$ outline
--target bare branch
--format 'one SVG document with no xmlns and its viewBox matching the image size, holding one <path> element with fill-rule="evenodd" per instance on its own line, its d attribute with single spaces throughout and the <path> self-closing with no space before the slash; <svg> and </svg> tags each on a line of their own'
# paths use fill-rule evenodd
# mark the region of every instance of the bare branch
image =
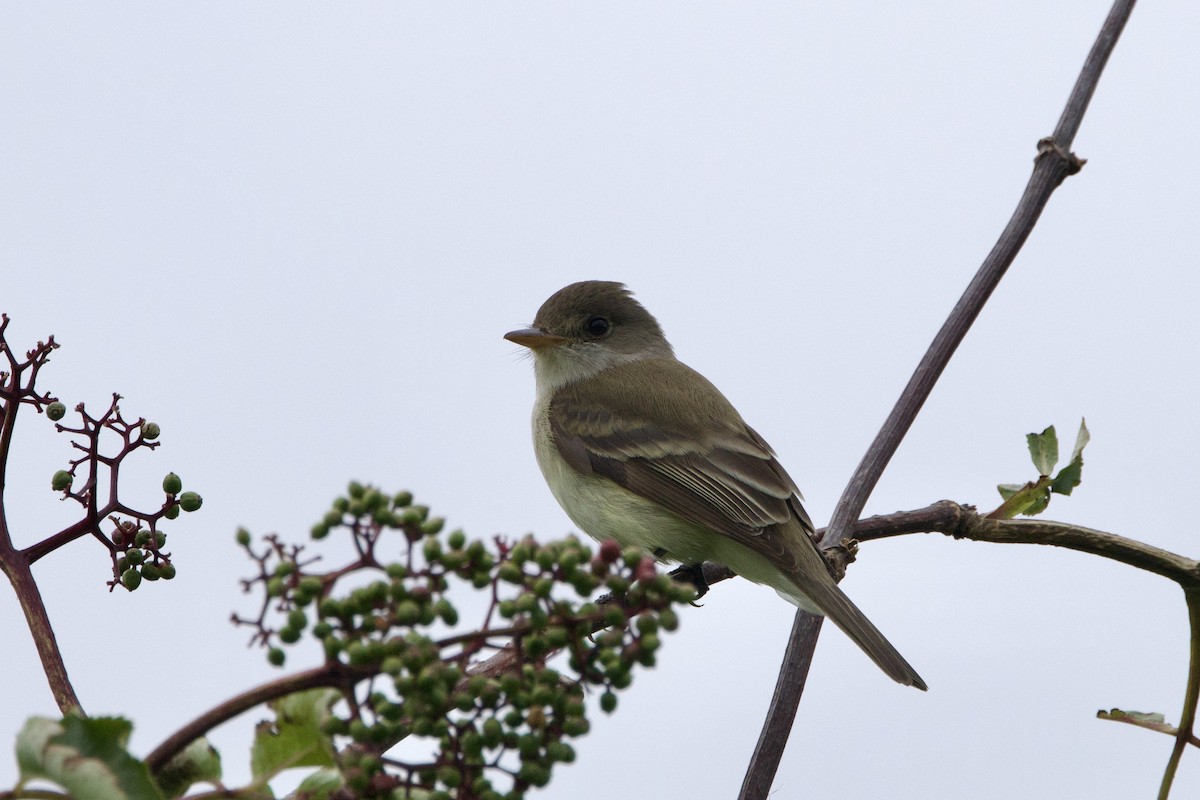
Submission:
<svg viewBox="0 0 1200 800">
<path fill-rule="evenodd" d="M 1089 54 L 1052 136 L 1039 142 L 1033 173 L 1010 221 L 926 353 L 893 410 L 852 477 L 836 507 L 823 543 L 830 544 L 844 540 L 882 473 L 963 337 L 1013 260 L 1036 223 L 1052 192 L 1066 177 L 1079 171 L 1083 162 L 1069 151 L 1104 67 L 1132 11 L 1134 0 L 1116 0 Z M 775 699 L 767 716 L 739 794 L 741 800 L 759 800 L 767 796 L 788 738 L 804 683 L 823 619 L 815 618 L 809 622 L 796 621 L 776 686 Z M 785 699 L 792 707 L 780 707 Z"/>
<path fill-rule="evenodd" d="M 1167 800 L 1182 755 L 1188 744 L 1195 739 L 1193 732 L 1196 716 L 1198 699 L 1200 699 L 1200 590 L 1194 586 L 1184 589 L 1187 601 L 1191 634 L 1190 643 L 1190 658 L 1188 680 L 1183 710 L 1173 749 L 1168 761 L 1160 787 L 1159 800 Z"/>
<path fill-rule="evenodd" d="M 320 687 L 338 688 L 349 691 L 357 682 L 372 675 L 334 661 L 320 667 L 284 677 L 261 685 L 241 693 L 210 709 L 178 730 L 161 743 L 144 759 L 151 772 L 157 772 L 189 744 L 219 725 L 259 705 L 297 692 Z"/>
</svg>

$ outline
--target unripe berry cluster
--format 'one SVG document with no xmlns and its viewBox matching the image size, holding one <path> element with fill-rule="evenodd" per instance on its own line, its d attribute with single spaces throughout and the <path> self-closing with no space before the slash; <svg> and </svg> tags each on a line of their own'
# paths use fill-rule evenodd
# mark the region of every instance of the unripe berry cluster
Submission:
<svg viewBox="0 0 1200 800">
<path fill-rule="evenodd" d="M 139 521 L 117 520 L 111 535 L 114 576 L 113 587 L 118 582 L 129 591 L 135 591 L 144 581 L 171 580 L 176 576 L 176 568 L 169 555 L 163 551 L 168 535 L 158 528 L 159 519 L 176 519 L 181 510 L 189 512 L 198 510 L 203 502 L 196 492 L 182 492 L 182 480 L 173 471 L 164 477 L 162 485 L 166 498 L 159 513 L 142 515 L 149 527 L 142 528 Z M 60 475 L 71 476 L 64 471 L 55 474 L 56 482 Z M 71 481 L 67 480 L 65 488 L 69 489 Z"/>
<path fill-rule="evenodd" d="M 392 797 L 396 787 L 421 787 L 422 797 L 515 800 L 548 782 L 555 764 L 574 761 L 575 751 L 568 741 L 589 731 L 584 687 L 596 686 L 603 711 L 615 709 L 617 693 L 631 684 L 635 667 L 653 666 L 661 632 L 676 629 L 679 619 L 672 605 L 692 599 L 692 590 L 658 574 L 651 559 L 606 542 L 597 553 L 575 538 L 541 545 L 530 537 L 514 542 L 472 540 L 459 530 L 443 533 L 444 524 L 405 492 L 392 495 L 354 482 L 310 532 L 315 540 L 348 533 L 360 558 L 336 569 L 271 536 L 265 551 L 255 552 L 249 532 L 239 531 L 238 541 L 259 564 L 260 574 L 245 584 L 261 586 L 267 598 L 257 620 L 237 620 L 257 628 L 256 638 L 268 647 L 268 660 L 281 666 L 288 648 L 308 632 L 321 643 L 329 673 L 371 683 L 372 690 L 326 724 L 327 735 L 343 738 L 341 775 L 356 797 Z M 452 590 L 481 590 L 491 599 L 482 625 L 459 632 L 459 613 L 449 596 Z M 434 745 L 434 758 L 410 762 L 382 754 L 404 740 L 424 740 Z M 611 593 L 598 601 L 590 599 L 601 589 Z M 274 628 L 272 610 L 283 622 Z"/>
</svg>

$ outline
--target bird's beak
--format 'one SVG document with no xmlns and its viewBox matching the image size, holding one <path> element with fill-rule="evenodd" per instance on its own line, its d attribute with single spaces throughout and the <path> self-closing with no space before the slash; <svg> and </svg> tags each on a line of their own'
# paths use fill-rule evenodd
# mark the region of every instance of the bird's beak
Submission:
<svg viewBox="0 0 1200 800">
<path fill-rule="evenodd" d="M 567 341 L 566 337 L 551 334 L 533 327 L 507 332 L 504 338 L 517 344 L 536 350 L 562 344 Z"/>
</svg>

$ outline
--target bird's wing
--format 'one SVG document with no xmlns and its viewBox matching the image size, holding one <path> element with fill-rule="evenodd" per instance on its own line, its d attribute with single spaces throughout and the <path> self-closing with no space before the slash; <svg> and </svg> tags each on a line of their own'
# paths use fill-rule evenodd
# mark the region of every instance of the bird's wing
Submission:
<svg viewBox="0 0 1200 800">
<path fill-rule="evenodd" d="M 748 426 L 713 384 L 674 359 L 653 359 L 623 365 L 585 382 L 564 387 L 552 398 L 549 423 L 559 452 L 576 471 L 602 475 L 636 494 L 659 503 L 686 520 L 724 535 L 762 555 L 785 574 L 796 575 L 804 565 L 811 568 L 815 545 L 789 541 L 796 528 L 785 523 L 796 520 L 806 539 L 813 525 L 800 503 L 797 489 L 764 440 Z M 655 387 L 653 392 L 636 394 L 626 391 L 630 381 Z"/>
<path fill-rule="evenodd" d="M 811 537 L 813 526 L 801 503 L 795 484 L 779 464 L 769 446 L 742 419 L 715 387 L 683 364 L 670 358 L 630 363 L 557 391 L 550 404 L 550 427 L 560 454 L 579 473 L 603 475 L 634 493 L 658 503 L 684 519 L 724 535 L 759 554 L 792 579 L 800 593 L 847 633 L 882 669 L 899 682 L 925 689 L 926 684 L 906 660 L 839 588 Z M 654 385 L 654 391 L 635 395 L 627 390 L 632 378 L 635 385 Z"/>
</svg>

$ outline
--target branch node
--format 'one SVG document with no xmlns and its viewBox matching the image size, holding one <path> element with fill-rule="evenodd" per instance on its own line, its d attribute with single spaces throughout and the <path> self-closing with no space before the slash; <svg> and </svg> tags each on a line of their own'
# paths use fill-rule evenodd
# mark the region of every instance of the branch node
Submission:
<svg viewBox="0 0 1200 800">
<path fill-rule="evenodd" d="M 848 566 L 856 560 L 859 544 L 858 540 L 851 538 L 846 538 L 836 545 L 822 549 L 822 553 L 831 572 L 836 580 L 840 582 L 844 577 Z"/>
<path fill-rule="evenodd" d="M 953 523 L 949 534 L 955 539 L 967 538 L 974 523 L 978 516 L 975 505 L 952 503 L 949 504 L 953 507 Z"/>
<path fill-rule="evenodd" d="M 1052 135 L 1041 139 L 1037 145 L 1038 154 L 1035 158 L 1035 162 L 1047 156 L 1056 158 L 1063 163 L 1067 176 L 1077 174 L 1086 163 L 1086 159 L 1082 159 L 1056 141 Z"/>
</svg>

